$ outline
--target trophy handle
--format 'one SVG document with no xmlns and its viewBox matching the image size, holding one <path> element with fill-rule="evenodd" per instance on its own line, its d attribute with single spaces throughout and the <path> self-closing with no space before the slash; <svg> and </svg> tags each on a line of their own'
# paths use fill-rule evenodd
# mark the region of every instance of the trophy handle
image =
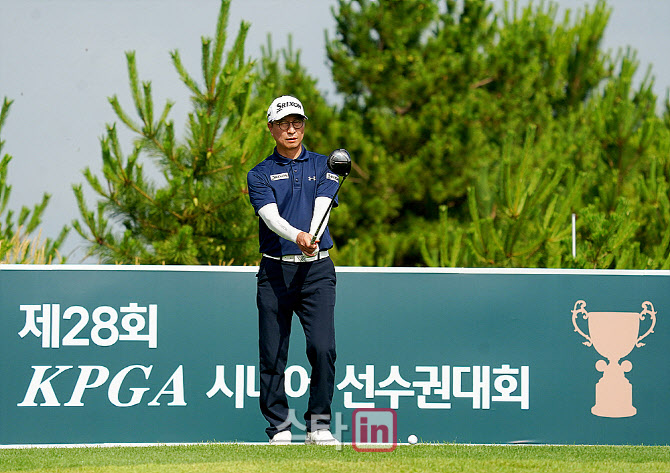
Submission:
<svg viewBox="0 0 670 473">
<path fill-rule="evenodd" d="M 586 319 L 588 318 L 588 313 L 585 309 L 586 302 L 582 300 L 578 300 L 575 304 L 574 308 L 572 311 L 572 321 L 576 332 L 583 336 L 587 341 L 582 343 L 588 347 L 591 347 L 593 343 L 590 337 L 583 332 L 577 325 L 577 317 L 579 314 L 583 314 L 583 318 Z"/>
<path fill-rule="evenodd" d="M 646 301 L 642 303 L 643 310 L 640 314 L 640 320 L 645 320 L 645 314 L 649 314 L 651 319 L 651 326 L 647 332 L 643 335 L 637 339 L 635 346 L 637 347 L 641 347 L 645 345 L 645 343 L 641 343 L 641 340 L 648 336 L 648 335 L 652 333 L 656 323 L 656 315 L 657 313 L 654 309 L 653 305 L 650 301 Z"/>
</svg>

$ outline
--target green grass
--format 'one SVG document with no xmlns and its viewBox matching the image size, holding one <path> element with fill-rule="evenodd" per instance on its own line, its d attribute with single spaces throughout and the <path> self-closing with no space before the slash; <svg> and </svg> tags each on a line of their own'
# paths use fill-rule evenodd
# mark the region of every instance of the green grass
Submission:
<svg viewBox="0 0 670 473">
<path fill-rule="evenodd" d="M 221 472 L 307 472 L 311 473 L 344 472 L 480 472 L 484 473 L 539 472 L 571 473 L 576 472 L 670 472 L 670 447 L 616 446 L 496 446 L 432 445 L 399 446 L 391 453 L 369 452 L 361 454 L 348 445 L 339 450 L 333 447 L 317 446 L 282 446 L 215 444 L 189 446 L 56 448 L 18 449 L 0 450 L 0 471 L 104 473 L 138 472 L 145 473 L 196 472 L 208 473 Z"/>
</svg>

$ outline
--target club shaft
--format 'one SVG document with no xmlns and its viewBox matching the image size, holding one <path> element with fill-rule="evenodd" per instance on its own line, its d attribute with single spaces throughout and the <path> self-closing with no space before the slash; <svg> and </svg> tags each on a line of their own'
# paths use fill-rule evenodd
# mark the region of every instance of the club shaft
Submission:
<svg viewBox="0 0 670 473">
<path fill-rule="evenodd" d="M 344 176 L 342 180 L 339 184 L 337 189 L 329 205 L 327 210 L 324 215 L 312 238 L 311 242 L 312 246 L 316 241 L 318 235 L 322 227 L 332 208 L 336 198 L 342 185 L 346 179 L 347 176 Z"/>
</svg>

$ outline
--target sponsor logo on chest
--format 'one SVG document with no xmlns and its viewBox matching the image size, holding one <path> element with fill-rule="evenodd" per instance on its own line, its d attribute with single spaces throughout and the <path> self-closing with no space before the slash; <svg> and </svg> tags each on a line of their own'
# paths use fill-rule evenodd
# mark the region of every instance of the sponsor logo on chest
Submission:
<svg viewBox="0 0 670 473">
<path fill-rule="evenodd" d="M 289 175 L 287 171 L 283 173 L 270 175 L 271 180 L 273 181 L 289 179 Z"/>
</svg>

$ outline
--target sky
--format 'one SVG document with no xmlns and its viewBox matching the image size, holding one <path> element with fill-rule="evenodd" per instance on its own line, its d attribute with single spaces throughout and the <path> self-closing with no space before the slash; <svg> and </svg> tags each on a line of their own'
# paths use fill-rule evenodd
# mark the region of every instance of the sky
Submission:
<svg viewBox="0 0 670 473">
<path fill-rule="evenodd" d="M 33 207 L 46 191 L 52 196 L 43 218 L 42 235 L 54 238 L 63 226 L 80 217 L 72 188 L 72 184 L 83 183 L 88 206 L 95 209 L 96 198 L 81 173 L 87 167 L 100 176 L 101 162 L 100 139 L 104 134 L 106 124 L 118 122 L 107 98 L 116 94 L 125 109 L 132 111 L 127 75 L 125 51 L 135 50 L 140 79 L 152 81 L 155 108 L 161 110 L 167 99 L 176 102 L 170 115 L 177 126 L 185 122 L 189 108 L 188 91 L 179 80 L 170 60 L 170 51 L 178 50 L 187 69 L 196 77 L 199 70 L 201 36 L 214 36 L 220 0 L 0 0 L 0 100 L 5 97 L 14 101 L 0 138 L 6 142 L 1 153 L 13 156 L 7 180 L 13 186 L 8 208 L 18 211 L 22 205 Z M 251 24 L 246 43 L 246 56 L 258 59 L 270 33 L 274 50 L 285 47 L 291 34 L 294 48 L 301 50 L 301 61 L 331 102 L 337 101 L 325 54 L 325 31 L 335 38 L 335 26 L 331 8 L 337 4 L 337 0 L 232 0 L 228 32 L 228 45 L 232 43 L 243 19 Z M 609 0 L 613 12 L 605 34 L 604 49 L 613 51 L 630 46 L 636 50 L 640 64 L 638 81 L 651 63 L 655 79 L 655 92 L 663 100 L 670 85 L 670 67 L 666 51 L 669 38 L 670 2 L 659 0 Z M 73 229 L 65 241 L 63 252 L 72 264 L 96 262 L 83 259 L 85 242 Z M 559 8 L 577 10 L 594 0 L 558 0 Z M 124 152 L 132 151 L 130 135 L 119 134 Z M 503 4 L 502 0 L 495 0 L 496 10 Z"/>
</svg>

